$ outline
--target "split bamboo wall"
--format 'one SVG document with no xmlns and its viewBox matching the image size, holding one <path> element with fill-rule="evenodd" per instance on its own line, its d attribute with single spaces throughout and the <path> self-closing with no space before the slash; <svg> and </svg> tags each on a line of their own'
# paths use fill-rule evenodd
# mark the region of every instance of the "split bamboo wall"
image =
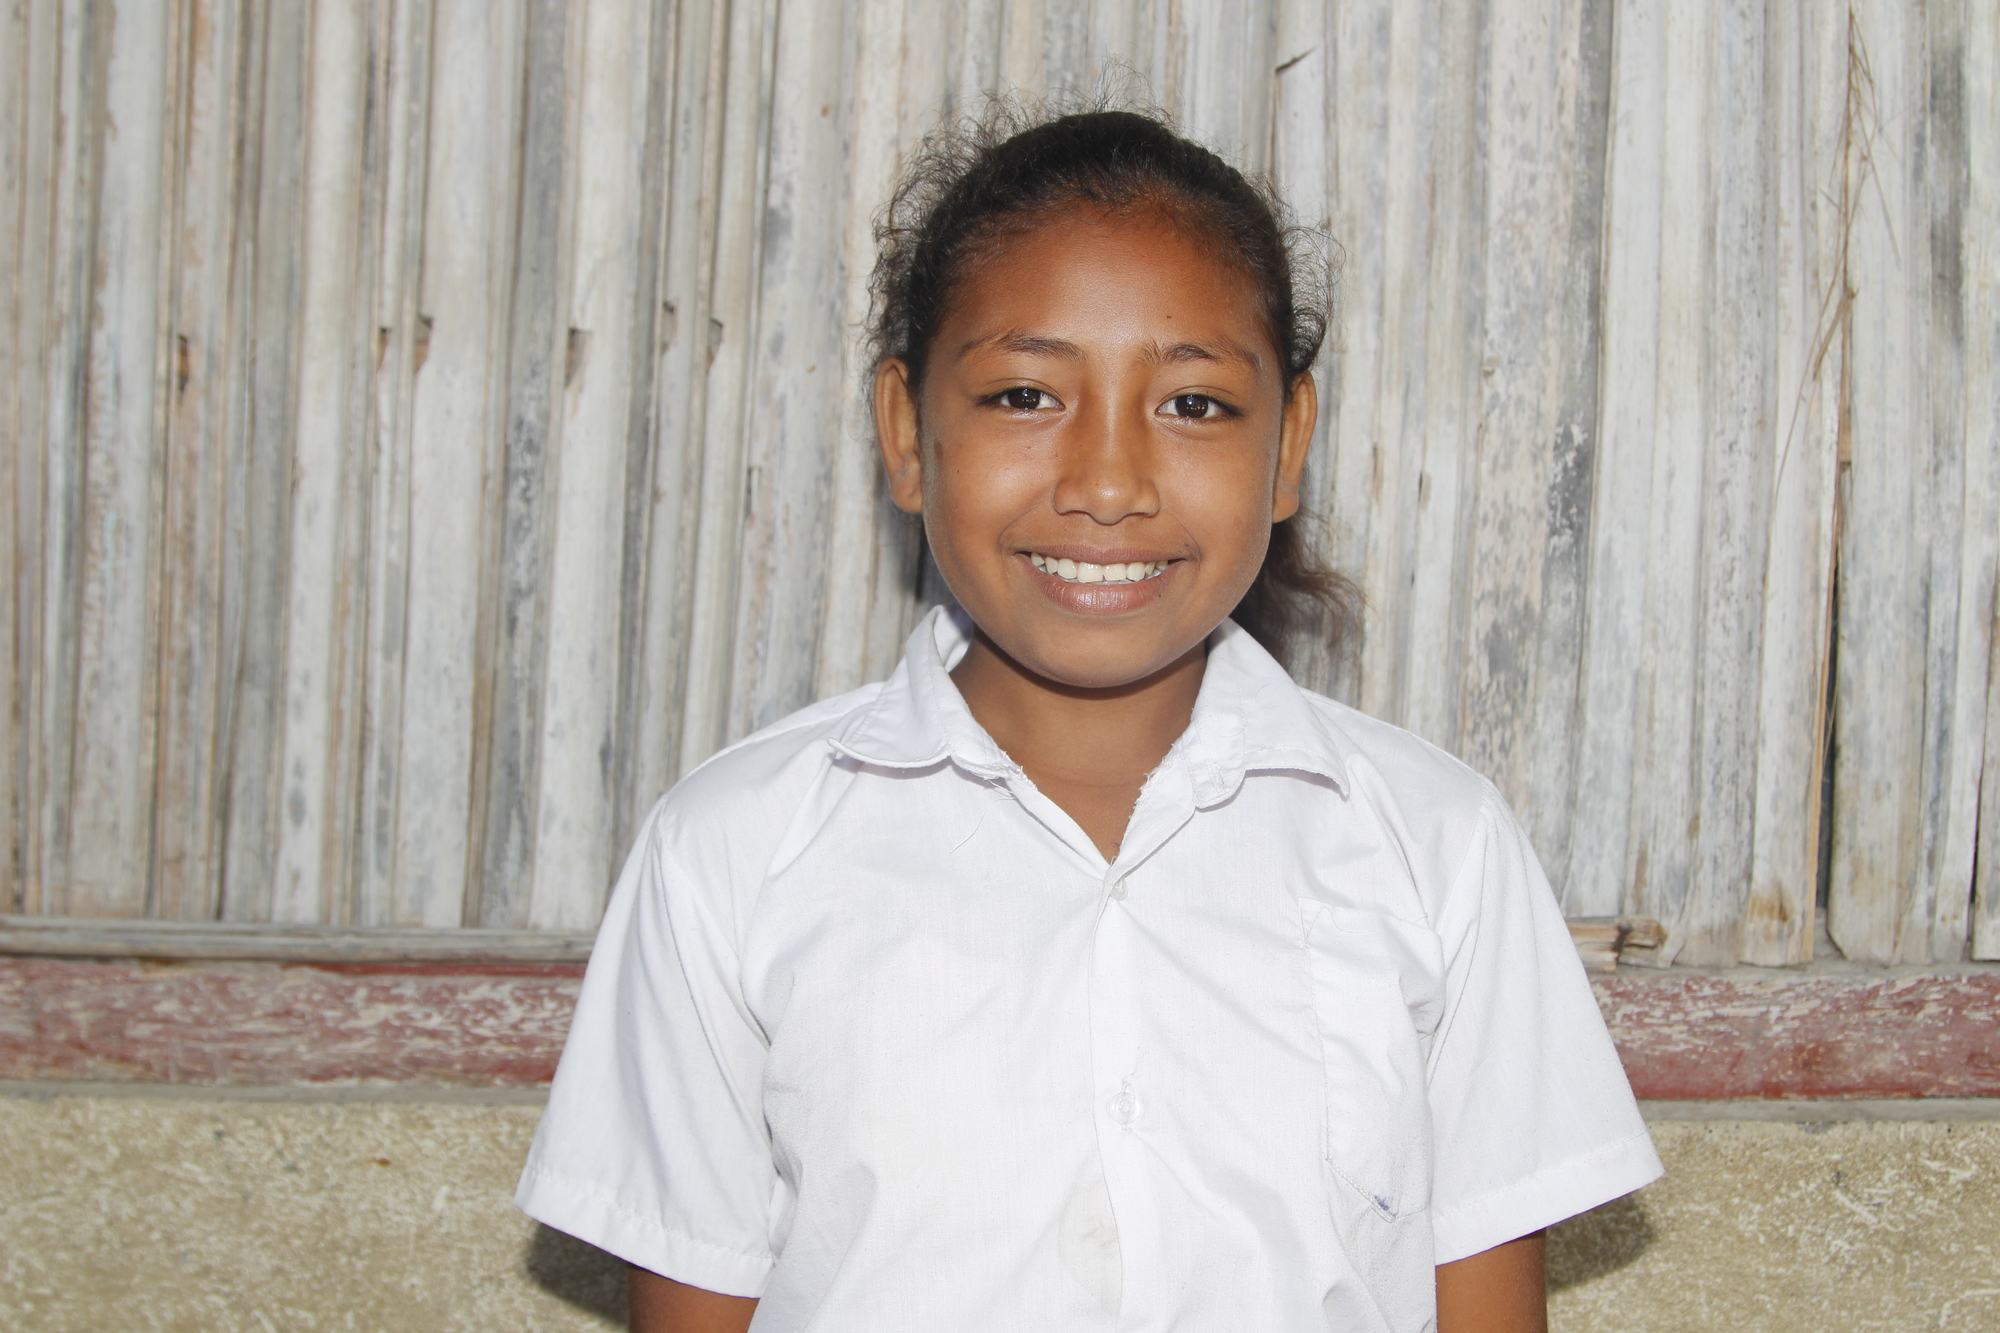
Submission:
<svg viewBox="0 0 2000 1333">
<path fill-rule="evenodd" d="M 857 353 L 874 214 L 916 136 L 995 90 L 1074 91 L 1120 61 L 1194 134 L 1276 180 L 1302 219 L 1326 223 L 1345 251 L 1340 350 L 1323 364 L 1325 415 L 1309 478 L 1332 554 L 1365 583 L 1372 612 L 1354 657 L 1306 664 L 1310 681 L 1438 741 L 1492 774 L 1520 809 L 1571 915 L 1653 914 L 1685 964 L 1806 960 L 1823 867 L 1832 937 L 1848 955 L 1890 962 L 2000 956 L 2000 683 L 1994 646 L 2000 491 L 2000 7 L 1995 0 L 1084 0 L 19 0 L 0 15 L 0 412 L 6 429 L 0 672 L 0 909 L 40 915 L 559 930 L 588 929 L 643 809 L 693 761 L 801 704 L 884 674 L 925 601 L 917 540 L 879 496 Z"/>
</svg>

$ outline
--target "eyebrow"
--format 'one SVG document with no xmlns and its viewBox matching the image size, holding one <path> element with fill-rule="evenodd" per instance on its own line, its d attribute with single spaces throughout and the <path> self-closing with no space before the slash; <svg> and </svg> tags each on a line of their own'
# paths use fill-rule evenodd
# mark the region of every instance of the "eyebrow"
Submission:
<svg viewBox="0 0 2000 1333">
<path fill-rule="evenodd" d="M 1000 334 L 968 340 L 958 350 L 957 356 L 961 359 L 980 347 L 991 347 L 999 351 L 1069 360 L 1083 360 L 1082 350 L 1074 343 L 1058 338 L 1027 333 L 1019 330 L 1009 330 Z"/>
<path fill-rule="evenodd" d="M 1001 334 L 968 340 L 957 351 L 959 360 L 980 347 L 990 347 L 1003 352 L 1075 361 L 1083 359 L 1083 350 L 1076 344 L 1064 339 L 1009 329 Z M 1261 357 L 1231 341 L 1224 340 L 1216 343 L 1183 342 L 1172 344 L 1154 343 L 1145 351 L 1146 359 L 1156 364 L 1179 364 L 1193 362 L 1238 362 L 1256 370 L 1262 367 Z"/>
<path fill-rule="evenodd" d="M 1261 359 L 1252 352 L 1231 341 L 1225 340 L 1215 343 L 1182 342 L 1167 347 L 1156 343 L 1147 355 L 1158 364 L 1176 364 L 1199 361 L 1221 362 L 1234 361 L 1247 365 L 1254 370 L 1262 367 Z"/>
</svg>

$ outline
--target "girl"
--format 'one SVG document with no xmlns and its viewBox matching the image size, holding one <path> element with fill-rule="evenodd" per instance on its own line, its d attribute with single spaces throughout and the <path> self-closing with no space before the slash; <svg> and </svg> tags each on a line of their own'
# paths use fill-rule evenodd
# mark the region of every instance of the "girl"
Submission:
<svg viewBox="0 0 2000 1333">
<path fill-rule="evenodd" d="M 532 1216 L 629 1260 L 635 1330 L 1218 1330 L 1529 1330 L 1544 1326 L 1540 1229 L 1650 1181 L 1660 1170 L 1549 888 L 1494 788 L 1420 739 L 1297 687 L 1269 651 L 1345 606 L 1345 584 L 1311 563 L 1291 521 L 1317 409 L 1311 370 L 1325 327 L 1269 196 L 1207 151 L 1142 115 L 1101 111 L 932 145 L 892 204 L 877 273 L 875 417 L 891 495 L 918 515 L 957 608 L 929 614 L 889 681 L 807 708 L 709 760 L 657 806 L 612 897 L 518 1200 Z"/>
</svg>

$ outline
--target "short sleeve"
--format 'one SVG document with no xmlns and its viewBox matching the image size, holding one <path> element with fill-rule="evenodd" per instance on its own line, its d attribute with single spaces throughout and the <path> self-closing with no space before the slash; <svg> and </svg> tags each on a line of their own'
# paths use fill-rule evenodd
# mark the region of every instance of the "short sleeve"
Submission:
<svg viewBox="0 0 2000 1333">
<path fill-rule="evenodd" d="M 667 846 L 665 808 L 655 810 L 621 875 L 602 923 L 548 1102 L 516 1193 L 516 1204 L 535 1219 L 651 1270 L 704 1289 L 740 1296 L 759 1296 L 774 1259 L 772 1229 L 781 1194 L 760 1102 L 767 1043 L 741 996 L 734 938 L 711 903 L 717 886 L 698 885 L 679 869 Z"/>
<path fill-rule="evenodd" d="M 1436 922 L 1446 956 L 1446 1009 L 1431 1050 L 1430 1091 L 1435 1146 L 1432 1209 L 1436 1262 L 1449 1262 L 1489 1249 L 1635 1190 L 1663 1172 L 1553 894 L 1519 826 L 1496 795 L 1489 793 L 1476 833 Z"/>
</svg>

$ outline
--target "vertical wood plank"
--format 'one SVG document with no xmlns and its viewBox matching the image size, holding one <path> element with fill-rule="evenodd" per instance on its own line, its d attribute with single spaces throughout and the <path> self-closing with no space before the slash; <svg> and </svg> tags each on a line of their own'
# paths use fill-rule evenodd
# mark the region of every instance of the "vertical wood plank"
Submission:
<svg viewBox="0 0 2000 1333">
<path fill-rule="evenodd" d="M 1694 780 L 1703 475 L 1706 450 L 1702 345 L 1710 188 L 1702 146 L 1710 127 L 1711 15 L 1701 0 L 1669 0 L 1665 7 L 1664 140 L 1662 159 L 1658 350 L 1655 374 L 1655 424 L 1650 453 L 1650 503 L 1643 527 L 1647 563 L 1644 622 L 1637 686 L 1633 788 L 1644 797 L 1635 814 L 1626 880 L 1641 909 L 1669 924 L 1670 938 L 1662 953 L 1671 956 L 1684 941 L 1681 922 L 1689 887 L 1698 808 Z"/>
<path fill-rule="evenodd" d="M 1575 807 L 1562 905 L 1571 916 L 1609 915 L 1638 908 L 1627 876 L 1634 809 L 1634 738 L 1639 724 L 1637 674 L 1645 631 L 1647 516 L 1652 506 L 1652 456 L 1657 415 L 1655 367 L 1660 335 L 1662 161 L 1665 135 L 1666 74 L 1664 5 L 1657 0 L 1619 0 L 1614 9 L 1613 75 L 1607 162 L 1602 365 L 1588 573 L 1589 582 Z"/>
<path fill-rule="evenodd" d="M 1424 291 L 1424 378 L 1412 576 L 1402 591 L 1409 611 L 1402 723 L 1447 750 L 1458 748 L 1467 587 L 1464 575 L 1474 494 L 1469 477 L 1481 389 L 1479 357 L 1479 297 L 1486 284 L 1479 221 L 1484 215 L 1485 170 L 1478 151 L 1480 109 L 1488 90 L 1488 10 L 1469 15 L 1440 8 L 1434 72 L 1438 98 L 1432 146 L 1436 162 Z"/>
<path fill-rule="evenodd" d="M 703 426 L 703 460 L 682 752 L 683 772 L 718 750 L 729 732 L 741 554 L 740 533 L 750 481 L 745 472 L 745 437 L 753 360 L 758 342 L 757 299 L 766 212 L 760 195 L 768 164 L 768 104 L 764 96 L 774 56 L 773 0 L 733 0 L 730 9 L 726 75 L 710 87 L 722 133 L 721 161 L 729 166 L 722 172 L 711 275 L 707 405 Z"/>
<path fill-rule="evenodd" d="M 769 98 L 771 120 L 759 278 L 759 303 L 745 450 L 747 500 L 739 556 L 743 566 L 729 735 L 735 738 L 766 725 L 811 700 L 826 616 L 820 600 L 825 583 L 809 574 L 827 551 L 833 448 L 828 420 L 839 402 L 842 331 L 826 312 L 840 307 L 840 237 L 816 220 L 841 217 L 847 150 L 840 132 L 847 102 L 839 62 L 824 59 L 826 50 L 845 48 L 845 24 L 838 13 L 805 0 L 782 0 L 778 7 L 775 63 Z"/>
<path fill-rule="evenodd" d="M 376 832 L 370 817 L 372 732 L 395 714 L 393 696 L 370 687 L 384 682 L 387 674 L 370 671 L 382 642 L 375 633 L 376 615 L 387 607 L 386 588 L 400 583 L 405 559 L 403 534 L 394 514 L 404 481 L 393 436 L 385 453 L 379 427 L 383 390 L 393 394 L 401 376 L 389 363 L 382 303 L 384 261 L 390 229 L 403 240 L 402 219 L 390 215 L 402 195 L 394 176 L 400 161 L 394 139 L 402 71 L 394 37 L 397 0 L 372 0 L 352 16 L 361 47 L 359 78 L 362 100 L 354 128 L 357 173 L 353 227 L 355 263 L 349 281 L 343 390 L 345 435 L 340 446 L 340 516 L 336 540 L 336 581 L 330 596 L 337 633 L 329 679 L 335 684 L 325 764 L 329 811 L 322 856 L 324 890 L 318 920 L 353 925 L 375 909 L 379 886 L 368 878 L 365 848 Z"/>
<path fill-rule="evenodd" d="M 1930 627 L 1924 587 L 1930 533 L 1943 524 L 1956 536 L 1956 516 L 1926 511 L 1932 415 L 1923 352 L 1929 333 L 1925 286 L 1928 233 L 1920 143 L 1924 69 L 1921 15 L 1901 5 L 1855 0 L 1851 44 L 1847 199 L 1854 213 L 1846 279 L 1853 296 L 1848 373 L 1850 468 L 1847 478 L 1840 564 L 1835 714 L 1834 843 L 1828 930 L 1848 957 L 1888 963 L 1929 947 L 1928 931 L 1906 942 L 1905 925 L 1921 847 L 1926 717 L 1923 687 Z"/>
<path fill-rule="evenodd" d="M 1001 22 L 997 79 L 993 87 L 1003 94 L 1022 89 L 1039 96 L 1046 88 L 1043 60 L 1046 44 L 1047 0 L 998 0 Z"/>
<path fill-rule="evenodd" d="M 161 316 L 160 218 L 166 162 L 168 7 L 155 5 L 128 10 L 100 31 L 104 99 L 93 130 L 101 137 L 90 298 L 91 323 L 81 448 L 75 676 L 74 757 L 68 784 L 68 862 L 63 911 L 78 916 L 142 915 L 147 895 L 155 731 L 151 670 L 157 607 L 155 596 L 155 490 L 162 362 L 158 324 Z"/>
<path fill-rule="evenodd" d="M 1989 651 L 1989 677 L 1986 731 L 1981 789 L 1977 874 L 1971 924 L 1970 957 L 1987 962 L 2000 959 L 2000 726 L 1993 720 L 2000 717 L 2000 619 L 2000 608 L 1996 608 Z"/>
<path fill-rule="evenodd" d="M 370 416 L 372 472 L 368 493 L 366 624 L 363 664 L 365 703 L 361 727 L 351 913 L 357 925 L 409 925 L 399 910 L 398 813 L 401 796 L 413 528 L 411 503 L 413 396 L 421 326 L 419 300 L 426 198 L 426 157 L 433 15 L 430 0 L 401 0 L 377 7 L 374 42 L 385 54 L 376 64 L 373 98 L 382 109 L 380 130 L 371 138 L 377 178 L 375 281 L 371 295 L 374 369 Z"/>
<path fill-rule="evenodd" d="M 620 682 L 620 618 L 629 451 L 645 444 L 630 433 L 634 345 L 648 346 L 654 296 L 640 281 L 646 147 L 654 37 L 648 0 L 591 0 L 575 9 L 569 82 L 576 90 L 569 142 L 575 182 L 563 191 L 571 201 L 567 355 L 547 586 L 548 645 L 541 673 L 534 876 L 526 923 L 532 928 L 587 929 L 595 924 L 613 873 L 614 729 Z"/>
<path fill-rule="evenodd" d="M 22 912 L 27 896 L 28 733 L 25 728 L 31 644 L 28 534 L 36 531 L 34 499 L 38 496 L 38 403 L 31 366 L 39 359 L 41 287 L 46 271 L 45 234 L 32 220 L 47 209 L 50 185 L 37 105 L 48 95 L 50 80 L 30 63 L 35 55 L 47 56 L 47 17 L 32 5 L 15 5 L 0 15 L 0 240 L 0 428 L 8 433 L 0 458 L 0 557 L 5 563 L 5 586 L 0 588 L 0 911 Z"/>
<path fill-rule="evenodd" d="M 1961 298 L 1965 322 L 1965 439 L 1969 483 L 1983 472 L 1986 506 L 2000 503 L 2000 379 L 2000 4 L 1992 0 L 1967 0 L 1963 76 L 1966 174 Z M 1969 560 L 1967 570 L 1989 585 L 1985 613 L 1988 618 L 1987 680 L 1977 853 L 1977 877 L 1971 927 L 1971 957 L 1984 960 L 2000 959 L 2000 577 L 1990 543 L 1976 563 Z M 1981 528 L 1969 510 L 1966 536 L 1992 542 L 2000 522 L 1989 519 Z"/>
<path fill-rule="evenodd" d="M 1757 727 L 1757 665 L 1773 459 L 1769 367 L 1775 301 L 1768 250 L 1765 12 L 1757 7 L 1718 6 L 1710 29 L 1709 132 L 1706 137 L 1706 262 L 1699 293 L 1706 310 L 1700 330 L 1705 450 L 1701 479 L 1694 699 L 1689 883 L 1680 928 L 1682 961 L 1698 965 L 1733 965 L 1739 957 L 1741 920 L 1750 882 Z"/>
<path fill-rule="evenodd" d="M 1365 710 L 1392 720 L 1400 718 L 1401 648 L 1407 617 L 1405 546 L 1386 525 L 1405 511 L 1383 496 L 1404 497 L 1405 462 L 1417 445 L 1401 414 L 1422 400 L 1421 288 L 1415 251 L 1427 229 L 1428 173 L 1389 173 L 1390 159 L 1429 162 L 1430 99 L 1423 96 L 1417 69 L 1433 5 L 1329 4 L 1324 29 L 1327 71 L 1322 115 L 1328 125 L 1327 221 L 1338 261 L 1337 318 L 1329 336 L 1322 407 L 1327 433 L 1322 456 L 1309 464 L 1315 507 L 1327 520 L 1335 565 L 1360 581 L 1368 605 L 1361 640 L 1352 650 L 1348 675 L 1329 673 L 1331 690 Z"/>
<path fill-rule="evenodd" d="M 1569 133 L 1574 135 L 1568 223 L 1560 274 L 1551 279 L 1560 297 L 1553 429 L 1545 490 L 1548 532 L 1542 559 L 1540 622 L 1530 706 L 1536 732 L 1527 747 L 1527 784 L 1522 802 L 1529 813 L 1531 838 L 1560 895 L 1570 861 L 1582 725 L 1583 647 L 1586 639 L 1590 542 L 1598 446 L 1606 184 L 1612 44 L 1612 0 L 1582 0 L 1577 21 L 1577 83 Z"/>
<path fill-rule="evenodd" d="M 1796 965 L 1813 956 L 1837 488 L 1842 295 L 1841 128 L 1847 93 L 1847 21 L 1845 13 L 1788 0 L 1773 11 L 1774 80 L 1767 100 L 1776 129 L 1770 182 L 1775 326 L 1772 353 L 1774 461 L 1760 639 L 1755 807 L 1750 891 L 1742 921 L 1741 959 L 1760 965 Z"/>
<path fill-rule="evenodd" d="M 671 162 L 665 185 L 656 379 L 651 389 L 652 470 L 647 482 L 642 603 L 626 619 L 638 649 L 627 729 L 633 737 L 631 779 L 623 795 L 622 830 L 635 831 L 643 814 L 681 771 L 692 640 L 697 548 L 704 485 L 703 432 L 709 398 L 712 338 L 710 266 L 714 258 L 722 183 L 722 105 L 728 60 L 729 13 L 705 0 L 681 0 L 675 11 L 675 59 L 672 68 Z"/>
<path fill-rule="evenodd" d="M 1044 12 L 1041 67 L 1046 91 L 1056 97 L 1074 97 L 1088 92 L 1092 77 L 1090 36 L 1092 12 L 1102 6 L 1087 1 L 1083 3 L 1049 5 Z M 867 67 L 857 64 L 853 67 L 862 81 L 867 79 Z"/>
<path fill-rule="evenodd" d="M 432 17 L 421 273 L 411 338 L 410 535 L 395 820 L 393 921 L 400 925 L 441 927 L 476 923 L 477 890 L 469 878 L 476 835 L 475 705 L 480 686 L 478 632 L 486 554 L 482 526 L 496 487 L 507 391 L 507 321 L 513 206 L 517 188 L 523 6 L 479 0 L 436 0 Z"/>
<path fill-rule="evenodd" d="M 158 710 L 159 742 L 152 825 L 153 915 L 168 919 L 211 920 L 219 909 L 224 753 L 220 746 L 228 682 L 220 570 L 228 525 L 226 482 L 230 434 L 242 425 L 237 405 L 243 367 L 239 235 L 244 13 L 240 3 L 189 0 L 175 47 L 160 54 L 182 66 L 185 94 L 170 128 L 181 140 L 172 157 L 181 164 L 177 206 L 169 216 L 168 413 L 164 443 Z"/>
<path fill-rule="evenodd" d="M 1184 0 L 1166 0 L 1160 22 L 1155 29 L 1148 72 L 1161 89 L 1160 103 L 1170 121 L 1185 127 L 1189 108 L 1187 96 L 1188 30 L 1191 6 Z"/>
<path fill-rule="evenodd" d="M 47 95 L 36 107 L 44 130 L 36 137 L 51 146 L 45 163 L 52 196 L 46 212 L 29 219 L 33 244 L 46 257 L 38 292 L 46 303 L 42 324 L 43 354 L 38 376 L 40 434 L 34 445 L 39 484 L 22 492 L 37 503 L 37 538 L 23 543 L 31 567 L 25 583 L 32 591 L 28 700 L 27 892 L 23 901 L 28 910 L 59 914 L 66 911 L 65 886 L 69 873 L 69 794 L 74 752 L 76 642 L 81 519 L 79 508 L 91 319 L 90 293 L 97 201 L 99 97 L 103 77 L 88 12 L 52 1 L 38 11 L 44 19 L 36 66 L 51 73 Z"/>
<path fill-rule="evenodd" d="M 895 132 L 897 172 L 926 133 L 964 113 L 967 97 L 957 82 L 961 62 L 955 58 L 965 43 L 968 6 L 933 6 L 917 0 L 905 0 L 898 25 L 901 46 L 895 57 L 899 72 Z M 880 209 L 887 201 L 886 191 L 869 202 L 872 209 Z M 872 270 L 872 245 L 866 257 L 866 266 Z"/>
<path fill-rule="evenodd" d="M 247 429 L 230 440 L 228 504 L 232 531 L 242 533 L 224 573 L 224 630 L 232 682 L 227 730 L 229 791 L 222 892 L 224 920 L 271 920 L 280 834 L 290 553 L 304 272 L 309 17 L 296 5 L 258 4 L 250 33 L 247 123 L 256 125 L 245 170 L 256 186 L 245 228 L 253 264 L 251 274 Z"/>
<path fill-rule="evenodd" d="M 2000 469 L 1989 425 L 1965 409 L 1980 389 L 1969 325 L 1982 311 L 1966 303 L 1968 253 L 1975 242 L 1972 229 L 1996 225 L 1970 214 L 1970 92 L 1968 79 L 1971 8 L 1964 0 L 1941 0 L 1926 7 L 1925 183 L 1928 199 L 1930 327 L 1926 361 L 1933 406 L 1930 508 L 1952 520 L 1933 531 L 1930 555 L 1930 641 L 1926 655 L 1923 850 L 1902 953 L 1916 960 L 1956 961 L 1966 955 L 1970 920 L 1985 734 L 1996 564 L 2000 561 Z"/>
<path fill-rule="evenodd" d="M 618 571 L 617 648 L 618 673 L 608 811 L 613 866 L 636 834 L 645 806 L 663 787 L 641 784 L 676 747 L 678 709 L 661 709 L 652 694 L 658 674 L 649 655 L 649 614 L 656 528 L 666 528 L 661 544 L 680 554 L 678 517 L 685 490 L 676 484 L 671 508 L 658 483 L 666 466 L 678 470 L 681 458 L 663 466 L 661 454 L 667 443 L 660 397 L 661 372 L 678 323 L 672 259 L 673 209 L 668 194 L 685 153 L 680 136 L 684 63 L 681 17 L 673 0 L 647 0 L 646 22 L 652 48 L 642 73 L 647 114 L 640 144 L 631 333 L 627 341 L 629 387 L 622 407 L 625 437 L 622 513 L 623 544 Z M 679 652 L 671 649 L 662 655 L 673 668 L 670 685 L 678 686 Z M 699 75 L 687 80 L 689 93 L 699 90 Z M 706 43 L 698 31 L 693 38 L 705 57 Z M 665 385 L 671 390 L 683 389 L 684 380 Z"/>
<path fill-rule="evenodd" d="M 1089 69 L 1091 79 L 1100 80 L 1109 75 L 1114 83 L 1120 76 L 1113 64 L 1122 65 L 1136 74 L 1148 67 L 1152 33 L 1158 22 L 1156 0 L 1095 0 L 1090 6 L 1088 19 Z M 1295 7 L 1318 9 L 1317 3 Z"/>
<path fill-rule="evenodd" d="M 1918 845 L 1896 934 L 1896 954 L 1902 961 L 1927 961 L 1941 945 L 1955 962 L 1963 953 L 1970 896 L 1978 755 L 1955 743 L 1954 713 L 1983 711 L 1985 634 L 1979 635 L 1977 711 L 1957 687 L 1967 654 L 1959 639 L 1964 545 L 1967 501 L 1963 429 L 1963 313 L 1960 307 L 1960 234 L 1964 192 L 1962 94 L 1958 81 L 1962 43 L 1962 0 L 1939 0 L 1925 5 L 1912 28 L 1911 90 L 1924 110 L 1922 135 L 1906 138 L 1907 151 L 1918 164 L 1912 182 L 1912 224 L 1923 232 L 1912 276 L 1921 287 L 1912 355 L 1927 390 L 1928 419 L 1916 422 L 1917 504 L 1937 525 L 1916 551 L 1926 620 L 1921 691 L 1924 717 L 1917 803 Z M 1967 781 L 1963 797 L 1953 789 L 1955 778 Z"/>
<path fill-rule="evenodd" d="M 281 923 L 328 920 L 344 888 L 347 858 L 341 855 L 352 810 L 343 778 L 350 774 L 349 730 L 359 703 L 354 691 L 353 546 L 346 530 L 356 517 L 352 488 L 355 439 L 364 425 L 357 417 L 356 377 L 366 373 L 357 335 L 369 312 L 355 281 L 363 259 L 361 224 L 369 64 L 366 16 L 341 5 L 317 7 L 310 36 L 300 352 L 285 633 L 281 811 L 270 919 Z"/>
<path fill-rule="evenodd" d="M 483 726 L 485 749 L 475 762 L 486 771 L 477 864 L 467 892 L 477 895 L 479 925 L 523 929 L 531 917 L 540 762 L 540 683 L 548 648 L 548 577 L 561 417 L 557 407 L 568 353 L 567 332 L 559 318 L 566 287 L 564 228 L 567 15 L 562 0 L 527 0 L 523 28 L 524 61 L 519 172 L 506 356 L 508 392 L 500 489 L 488 542 L 490 570 L 481 600 L 489 702 Z"/>
<path fill-rule="evenodd" d="M 997 92 L 1002 86 L 1000 70 L 1005 43 L 1006 15 L 1016 0 L 967 0 L 952 9 L 950 55 L 951 59 L 950 112 L 958 116 L 978 116 L 985 96 Z"/>
<path fill-rule="evenodd" d="M 1272 93 L 1270 81 L 1275 70 L 1276 21 L 1274 0 L 1252 0 L 1230 5 L 1190 4 L 1182 6 L 1178 27 L 1185 51 L 1180 60 L 1182 75 L 1178 88 L 1183 129 L 1248 173 L 1263 174 L 1270 169 Z"/>
<path fill-rule="evenodd" d="M 1543 568 L 1555 535 L 1548 493 L 1554 483 L 1556 418 L 1562 387 L 1561 289 L 1568 264 L 1574 189 L 1576 78 L 1580 15 L 1577 5 L 1497 0 L 1489 17 L 1488 97 L 1479 153 L 1486 175 L 1481 226 L 1484 279 L 1481 305 L 1479 414 L 1466 459 L 1471 501 L 1464 597 L 1469 618 L 1457 726 L 1462 754 L 1501 788 L 1534 832 L 1542 832 L 1529 776 L 1535 752 L 1566 732 L 1533 713 L 1542 636 Z"/>
</svg>

